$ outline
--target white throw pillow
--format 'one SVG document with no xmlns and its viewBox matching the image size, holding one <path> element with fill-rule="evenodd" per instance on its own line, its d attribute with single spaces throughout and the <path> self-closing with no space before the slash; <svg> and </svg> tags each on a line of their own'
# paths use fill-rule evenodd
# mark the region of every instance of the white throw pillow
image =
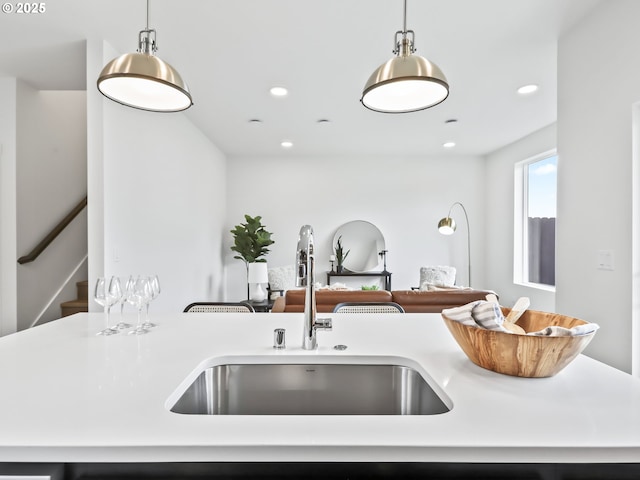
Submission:
<svg viewBox="0 0 640 480">
<path fill-rule="evenodd" d="M 268 269 L 268 277 L 269 285 L 271 290 L 279 290 L 286 291 L 295 288 L 295 265 L 290 265 L 286 266 L 278 267 Z"/>
<path fill-rule="evenodd" d="M 431 286 L 444 287 L 453 287 L 455 284 L 456 268 L 451 266 L 432 266 L 428 267 L 420 267 L 420 290 L 429 290 Z"/>
</svg>

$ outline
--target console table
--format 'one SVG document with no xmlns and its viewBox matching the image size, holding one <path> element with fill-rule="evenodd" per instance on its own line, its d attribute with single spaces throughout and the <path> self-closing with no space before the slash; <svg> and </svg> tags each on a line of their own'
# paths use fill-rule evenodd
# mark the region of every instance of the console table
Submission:
<svg viewBox="0 0 640 480">
<path fill-rule="evenodd" d="M 368 272 L 360 273 L 356 272 L 344 271 L 341 273 L 331 272 L 327 272 L 327 285 L 331 285 L 331 279 L 334 277 L 375 277 L 384 279 L 384 290 L 391 291 L 391 272 L 385 271 L 379 272 Z"/>
</svg>

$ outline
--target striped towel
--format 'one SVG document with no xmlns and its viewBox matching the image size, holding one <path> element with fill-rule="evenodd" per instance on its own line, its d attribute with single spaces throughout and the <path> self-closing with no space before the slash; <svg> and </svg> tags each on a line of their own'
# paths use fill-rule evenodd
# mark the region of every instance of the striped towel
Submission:
<svg viewBox="0 0 640 480">
<path fill-rule="evenodd" d="M 462 306 L 445 309 L 442 310 L 442 314 L 451 320 L 456 321 L 468 326 L 478 327 L 478 325 L 475 321 L 472 315 L 472 311 L 474 307 L 483 301 L 475 301 Z"/>
<path fill-rule="evenodd" d="M 586 324 L 579 325 L 570 329 L 568 328 L 557 326 L 550 326 L 536 332 L 531 332 L 527 335 L 542 336 L 574 336 L 585 335 L 594 332 L 599 329 L 599 325 L 595 323 L 588 323 Z"/>
<path fill-rule="evenodd" d="M 494 302 L 480 301 L 472 310 L 472 316 L 476 323 L 482 328 L 510 333 L 503 325 L 505 318 L 498 304 Z"/>
<path fill-rule="evenodd" d="M 491 302 L 479 300 L 460 306 L 442 310 L 442 314 L 451 320 L 456 321 L 468 326 L 511 333 L 507 329 L 503 327 L 504 317 L 500 308 L 495 302 Z"/>
</svg>

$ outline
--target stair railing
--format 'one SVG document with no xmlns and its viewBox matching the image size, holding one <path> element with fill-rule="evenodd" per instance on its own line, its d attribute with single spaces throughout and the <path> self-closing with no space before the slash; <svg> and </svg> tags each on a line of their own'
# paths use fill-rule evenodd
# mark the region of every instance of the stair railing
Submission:
<svg viewBox="0 0 640 480">
<path fill-rule="evenodd" d="M 23 264 L 31 262 L 35 260 L 48 246 L 74 219 L 87 205 L 87 197 L 85 196 L 83 200 L 74 207 L 27 255 L 21 257 L 17 260 L 19 264 Z"/>
</svg>

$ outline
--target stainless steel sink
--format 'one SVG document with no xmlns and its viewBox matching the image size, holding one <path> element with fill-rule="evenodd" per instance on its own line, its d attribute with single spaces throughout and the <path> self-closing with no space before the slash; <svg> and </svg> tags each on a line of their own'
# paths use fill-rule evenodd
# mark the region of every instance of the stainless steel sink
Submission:
<svg viewBox="0 0 640 480">
<path fill-rule="evenodd" d="M 311 364 L 295 363 L 237 363 L 216 365 L 204 369 L 182 394 L 169 410 L 181 414 L 212 415 L 430 415 L 448 412 L 449 408 L 418 371 L 408 366 L 387 364 L 315 363 Z"/>
</svg>

